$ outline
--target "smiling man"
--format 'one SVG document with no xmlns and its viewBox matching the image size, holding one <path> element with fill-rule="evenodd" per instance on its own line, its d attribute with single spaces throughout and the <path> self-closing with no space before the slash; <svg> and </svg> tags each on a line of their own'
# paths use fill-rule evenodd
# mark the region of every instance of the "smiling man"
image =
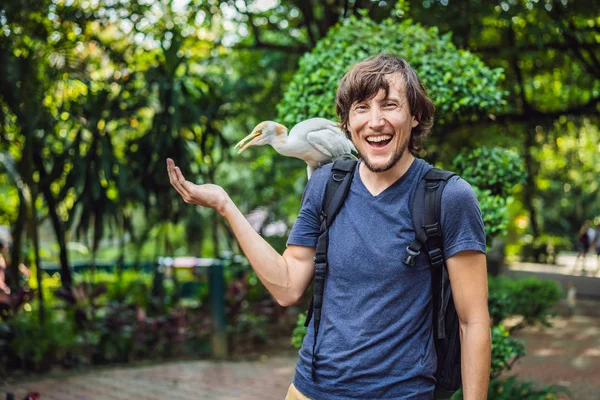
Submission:
<svg viewBox="0 0 600 400">
<path fill-rule="evenodd" d="M 419 183 L 432 166 L 415 156 L 432 126 L 434 107 L 413 69 L 402 58 L 383 53 L 354 65 L 340 82 L 336 100 L 342 128 L 353 142 L 361 156 L 342 207 L 329 229 L 328 266 L 322 303 L 322 316 L 316 341 L 314 324 L 310 324 L 299 355 L 294 381 L 285 399 L 345 400 L 350 399 L 434 399 L 437 359 L 433 338 L 432 297 L 430 264 L 424 253 L 416 258 L 414 265 L 406 265 L 403 260 L 415 235 L 412 219 L 412 199 Z M 462 381 L 465 400 L 482 400 L 486 398 L 490 367 L 490 324 L 487 306 L 487 281 L 485 257 L 485 237 L 481 215 L 473 190 L 464 180 L 454 177 L 447 182 L 441 200 L 440 228 L 443 238 L 443 256 L 447 267 L 460 326 Z M 300 212 L 289 237 L 287 250 L 281 256 L 254 231 L 223 189 L 215 185 L 198 186 L 186 181 L 172 161 L 167 161 L 172 184 L 187 202 L 215 208 L 225 217 L 259 278 L 282 306 L 295 304 L 307 289 L 315 273 L 314 259 L 320 230 L 322 206 L 327 183 L 332 175 L 331 163 L 316 170 L 307 184 Z"/>
</svg>

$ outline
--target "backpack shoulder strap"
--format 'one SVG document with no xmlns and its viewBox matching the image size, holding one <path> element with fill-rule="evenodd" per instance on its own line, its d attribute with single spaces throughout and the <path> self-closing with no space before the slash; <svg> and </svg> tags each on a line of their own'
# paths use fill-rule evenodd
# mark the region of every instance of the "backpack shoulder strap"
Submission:
<svg viewBox="0 0 600 400">
<path fill-rule="evenodd" d="M 327 228 L 331 225 L 342 205 L 348 193 L 357 161 L 345 159 L 341 159 L 334 161 L 331 172 L 331 175 L 327 183 L 325 194 L 323 201 L 321 217 L 326 217 L 327 223 Z"/>
<path fill-rule="evenodd" d="M 413 267 L 416 262 L 416 257 L 421 254 L 422 250 L 426 250 L 431 267 L 432 279 L 432 290 L 434 309 L 434 330 L 438 338 L 442 339 L 446 337 L 445 320 L 445 313 L 447 305 L 448 289 L 448 281 L 447 271 L 444 264 L 443 243 L 443 237 L 440 224 L 441 214 L 441 201 L 443 190 L 447 182 L 456 174 L 452 172 L 439 169 L 432 167 L 426 174 L 418 185 L 413 198 L 412 207 L 412 216 L 415 233 L 415 238 L 407 249 L 407 255 L 402 262 Z"/>
<path fill-rule="evenodd" d="M 315 379 L 315 354 L 317 337 L 320 324 L 325 279 L 328 266 L 328 259 L 327 255 L 328 245 L 328 230 L 342 206 L 349 191 L 357 162 L 353 160 L 340 159 L 335 161 L 332 166 L 331 175 L 327 183 L 322 206 L 320 232 L 317 243 L 314 261 L 315 267 L 315 274 L 313 284 L 313 296 L 309 308 L 305 322 L 305 326 L 308 326 L 314 315 L 314 339 L 312 355 L 312 364 L 311 366 L 313 379 Z"/>
<path fill-rule="evenodd" d="M 415 266 L 416 257 L 420 254 L 422 249 L 425 248 L 429 251 L 429 247 L 442 249 L 443 245 L 439 220 L 441 216 L 441 200 L 443 189 L 450 178 L 456 175 L 454 172 L 442 170 L 437 168 L 432 168 L 426 174 L 419 183 L 413 197 L 412 204 L 412 216 L 413 224 L 416 234 L 415 240 L 409 245 L 408 249 L 407 257 L 403 260 L 406 265 Z M 439 257 L 434 257 L 437 266 Z"/>
<path fill-rule="evenodd" d="M 318 261 L 320 265 L 326 265 L 327 261 L 328 235 L 324 235 L 342 206 L 349 190 L 357 162 L 354 160 L 341 159 L 334 161 L 329 179 L 327 183 L 322 205 L 320 234 L 318 239 L 315 258 L 315 269 Z M 308 326 L 314 312 L 314 305 L 315 297 L 314 295 L 306 315 L 305 326 Z M 315 272 L 315 279 L 318 273 L 325 272 L 321 269 Z M 318 297 L 323 295 L 317 293 Z"/>
</svg>

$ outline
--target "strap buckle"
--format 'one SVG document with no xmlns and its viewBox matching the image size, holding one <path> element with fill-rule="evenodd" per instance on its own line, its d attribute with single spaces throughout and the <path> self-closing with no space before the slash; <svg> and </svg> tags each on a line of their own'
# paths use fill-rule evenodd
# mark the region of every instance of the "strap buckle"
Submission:
<svg viewBox="0 0 600 400">
<path fill-rule="evenodd" d="M 430 258 L 430 262 L 432 266 L 437 267 L 442 266 L 444 262 L 442 250 L 439 247 L 428 252 L 429 258 Z"/>
<path fill-rule="evenodd" d="M 439 222 L 435 222 L 437 223 L 426 225 L 423 226 L 423 227 L 428 238 L 441 236 L 441 232 Z"/>
<path fill-rule="evenodd" d="M 314 264 L 315 268 L 315 277 L 325 276 L 326 271 L 327 267 L 327 263 L 325 262 L 319 262 L 317 261 L 317 257 L 313 257 Z"/>
<path fill-rule="evenodd" d="M 416 265 L 416 257 L 421 254 L 421 251 L 415 251 L 409 247 L 408 245 L 406 249 L 407 253 L 406 257 L 402 260 L 404 264 L 413 267 Z"/>
</svg>

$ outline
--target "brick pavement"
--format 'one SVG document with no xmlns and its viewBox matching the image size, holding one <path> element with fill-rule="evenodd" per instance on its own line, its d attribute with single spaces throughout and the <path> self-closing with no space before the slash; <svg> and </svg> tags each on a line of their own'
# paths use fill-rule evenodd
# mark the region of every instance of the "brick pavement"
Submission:
<svg viewBox="0 0 600 400">
<path fill-rule="evenodd" d="M 571 392 L 573 400 L 600 400 L 600 302 L 588 301 L 579 304 L 576 314 L 572 317 L 560 316 L 552 318 L 552 328 L 528 328 L 515 334 L 514 337 L 524 340 L 526 348 L 526 356 L 518 361 L 508 375 L 516 375 L 521 380 L 531 380 L 548 384 L 564 386 Z"/>
<path fill-rule="evenodd" d="M 283 399 L 293 377 L 296 355 L 291 354 L 271 357 L 264 356 L 258 361 L 225 361 L 221 362 L 207 361 L 198 361 L 176 362 L 150 366 L 92 371 L 83 374 L 40 379 L 41 380 L 8 385 L 0 385 L 0 399 L 8 392 L 15 393 L 16 399 L 21 400 L 29 391 L 38 391 L 41 395 L 40 400 L 116 400 L 133 399 L 156 400 L 185 400 L 190 399 L 213 400 L 237 400 L 241 399 L 256 400 Z"/>
</svg>

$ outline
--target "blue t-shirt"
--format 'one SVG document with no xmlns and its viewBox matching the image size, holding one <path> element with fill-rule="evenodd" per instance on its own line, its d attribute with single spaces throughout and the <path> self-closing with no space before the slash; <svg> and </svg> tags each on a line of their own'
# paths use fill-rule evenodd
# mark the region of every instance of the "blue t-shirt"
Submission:
<svg viewBox="0 0 600 400">
<path fill-rule="evenodd" d="M 321 321 L 316 348 L 316 381 L 311 380 L 311 366 L 315 324 L 310 324 L 299 354 L 294 382 L 298 390 L 309 398 L 320 400 L 373 399 L 432 399 L 436 381 L 434 377 L 437 361 L 432 331 L 430 264 L 425 253 L 418 256 L 414 268 L 401 263 L 407 247 L 415 236 L 411 217 L 412 198 L 418 183 L 432 166 L 421 159 L 415 159 L 406 173 L 378 196 L 373 196 L 362 183 L 357 168 L 346 200 L 330 229 L 328 254 L 329 266 L 325 282 Z M 486 251 L 484 228 L 477 200 L 469 183 L 455 176 L 448 183 L 442 195 L 441 227 L 444 240 L 444 255 L 446 259 L 463 250 Z M 288 239 L 288 244 L 316 247 L 319 231 L 319 219 L 326 183 L 331 173 L 330 163 L 315 171 L 305 189 L 300 212 Z"/>
</svg>

